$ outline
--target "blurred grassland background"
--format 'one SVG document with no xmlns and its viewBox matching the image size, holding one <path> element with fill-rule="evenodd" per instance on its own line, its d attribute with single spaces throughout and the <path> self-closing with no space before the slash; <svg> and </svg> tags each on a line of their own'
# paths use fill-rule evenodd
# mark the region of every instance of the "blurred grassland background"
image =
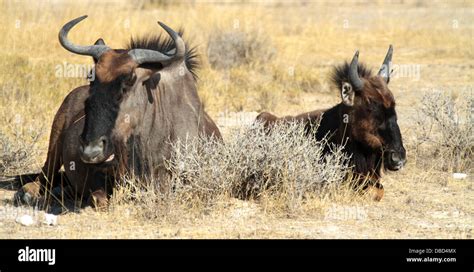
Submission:
<svg viewBox="0 0 474 272">
<path fill-rule="evenodd" d="M 474 208 L 472 177 L 472 125 L 465 122 L 472 122 L 474 54 L 473 45 L 474 15 L 474 1 L 424 1 L 418 0 L 378 1 L 88 1 L 0 1 L 0 137 L 3 153 L 2 174 L 14 174 L 38 170 L 45 158 L 51 122 L 65 95 L 74 88 L 88 83 L 83 77 L 58 77 L 57 71 L 67 63 L 75 65 L 92 65 L 92 58 L 72 54 L 61 47 L 57 39 L 58 31 L 67 21 L 85 14 L 90 16 L 71 31 L 69 37 L 75 44 L 90 45 L 100 37 L 112 48 L 124 48 L 131 37 L 163 32 L 157 24 L 158 19 L 175 29 L 184 28 L 184 38 L 197 47 L 203 65 L 199 72 L 198 90 L 207 110 L 215 120 L 229 112 L 255 112 L 266 110 L 285 115 L 332 106 L 340 101 L 338 93 L 328 81 L 332 66 L 351 59 L 356 49 L 360 50 L 360 61 L 377 71 L 391 43 L 394 47 L 393 64 L 419 68 L 419 74 L 392 78 L 390 87 L 396 98 L 399 121 L 408 153 L 409 164 L 403 171 L 386 175 L 387 194 L 383 203 L 366 209 L 375 209 L 376 218 L 358 226 L 357 230 L 341 237 L 362 237 L 370 234 L 373 228 L 381 231 L 372 233 L 374 237 L 471 237 Z M 189 227 L 184 223 L 188 231 L 176 237 L 332 237 L 331 228 L 319 230 L 300 220 L 293 233 L 283 227 L 294 223 L 263 215 L 248 220 L 266 221 L 271 227 L 257 234 L 256 225 L 242 231 L 225 229 L 225 217 L 214 217 L 221 230 L 205 232 L 206 224 Z M 436 127 L 436 118 L 426 113 L 450 103 L 457 105 L 465 118 L 458 122 L 455 115 L 452 126 Z M 463 132 L 463 140 L 456 143 L 465 153 L 459 159 L 443 138 L 453 138 L 443 130 Z M 468 179 L 460 181 L 451 179 L 451 174 L 458 171 L 468 173 Z M 430 93 L 440 93 L 448 102 L 438 105 Z M 24 235 L 31 237 L 46 235 L 44 229 Z M 399 214 L 414 219 L 404 227 Z M 12 226 L 8 233 L 22 236 L 18 226 Z M 381 227 L 380 216 L 385 216 L 388 224 Z M 335 228 L 344 228 L 345 222 L 338 222 Z M 457 213 L 458 217 L 442 217 L 446 214 Z M 109 222 L 118 215 L 109 213 Z M 447 223 L 438 223 L 440 215 Z M 72 229 L 65 236 L 74 236 Z M 224 130 L 226 124 L 218 123 Z M 176 233 L 172 226 L 169 233 Z M 424 105 L 430 108 L 423 112 Z M 117 236 L 128 234 L 117 232 Z"/>
</svg>

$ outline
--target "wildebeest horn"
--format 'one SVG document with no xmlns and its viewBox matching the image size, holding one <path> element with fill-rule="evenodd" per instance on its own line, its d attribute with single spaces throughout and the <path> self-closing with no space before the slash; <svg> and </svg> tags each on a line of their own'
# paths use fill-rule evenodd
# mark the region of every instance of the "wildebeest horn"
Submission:
<svg viewBox="0 0 474 272">
<path fill-rule="evenodd" d="M 83 46 L 75 45 L 67 39 L 68 32 L 77 24 L 89 16 L 84 15 L 69 22 L 62 27 L 59 33 L 59 40 L 62 46 L 70 52 L 82 55 L 86 55 L 91 56 L 97 59 L 106 51 L 110 50 L 109 46 L 98 44 L 100 45 Z"/>
<path fill-rule="evenodd" d="M 350 65 L 349 78 L 350 82 L 356 90 L 362 90 L 363 86 L 363 81 L 359 78 L 358 71 L 358 61 L 359 51 L 356 51 L 356 52 L 352 60 Z"/>
<path fill-rule="evenodd" d="M 388 51 L 386 55 L 383 63 L 382 66 L 379 71 L 378 74 L 379 75 L 388 83 L 390 79 L 390 64 L 392 57 L 393 51 L 393 47 L 394 46 L 390 45 Z"/>
<path fill-rule="evenodd" d="M 180 35 L 170 28 L 163 23 L 162 22 L 158 22 L 161 27 L 169 34 L 174 42 L 175 46 L 174 54 L 172 55 L 165 54 L 158 51 L 146 49 L 134 49 L 130 50 L 128 54 L 139 64 L 148 63 L 158 63 L 156 62 L 164 63 L 168 63 L 175 60 L 183 58 L 185 54 L 185 44 L 183 40 Z M 170 50 L 171 53 L 173 50 Z"/>
</svg>

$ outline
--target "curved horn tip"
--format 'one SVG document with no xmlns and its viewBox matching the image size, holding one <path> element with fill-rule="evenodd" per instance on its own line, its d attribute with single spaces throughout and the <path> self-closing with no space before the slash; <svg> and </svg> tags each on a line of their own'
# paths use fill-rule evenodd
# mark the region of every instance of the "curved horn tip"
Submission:
<svg viewBox="0 0 474 272">
<path fill-rule="evenodd" d="M 359 50 L 357 50 L 352 60 L 350 65 L 349 78 L 351 84 L 354 88 L 356 90 L 362 90 L 364 84 L 362 80 L 359 78 L 358 69 L 358 62 Z"/>
<path fill-rule="evenodd" d="M 164 29 L 168 32 L 170 31 L 175 32 L 175 31 L 162 22 L 160 21 L 158 21 L 158 24 Z"/>
<path fill-rule="evenodd" d="M 390 69 L 391 61 L 393 53 L 393 47 L 391 43 L 389 46 L 389 48 L 383 62 L 382 66 L 377 74 L 383 77 L 387 84 L 390 80 L 390 73 L 391 73 Z"/>
<path fill-rule="evenodd" d="M 357 62 L 358 62 L 359 55 L 359 51 L 358 49 L 355 53 L 351 62 L 351 66 L 352 65 Z"/>
<path fill-rule="evenodd" d="M 158 21 L 158 23 L 170 36 L 174 39 L 180 38 L 180 35 L 174 30 L 173 29 L 162 22 L 160 21 Z"/>
<path fill-rule="evenodd" d="M 100 44 L 100 38 L 97 42 L 97 44 L 90 46 L 83 46 L 75 45 L 69 41 L 67 37 L 70 30 L 81 21 L 88 17 L 88 15 L 84 15 L 70 21 L 63 26 L 59 32 L 58 36 L 60 44 L 67 50 L 71 52 L 76 54 L 92 56 L 97 59 L 99 58 L 102 53 L 110 49 L 110 48 L 105 45 Z"/>
<path fill-rule="evenodd" d="M 60 36 L 66 36 L 69 30 L 75 26 L 77 24 L 88 17 L 88 15 L 84 15 L 69 21 L 61 28 L 59 33 L 60 39 L 61 41 L 62 37 Z"/>
<path fill-rule="evenodd" d="M 175 42 L 176 50 L 175 56 L 178 57 L 183 57 L 185 54 L 186 49 L 184 48 L 186 47 L 185 43 L 182 38 L 181 35 L 165 24 L 163 22 L 159 21 L 158 22 L 158 23 L 171 37 L 174 41 Z"/>
<path fill-rule="evenodd" d="M 388 50 L 387 55 L 391 55 L 393 52 L 393 46 L 391 45 L 389 45 L 389 49 Z"/>
<path fill-rule="evenodd" d="M 359 51 L 358 49 L 355 53 L 351 62 L 351 65 L 356 62 L 358 62 L 359 52 Z"/>
<path fill-rule="evenodd" d="M 77 23 L 87 18 L 88 16 L 89 15 L 85 15 L 81 16 L 75 19 L 71 20 L 71 22 L 73 22 Z"/>
</svg>

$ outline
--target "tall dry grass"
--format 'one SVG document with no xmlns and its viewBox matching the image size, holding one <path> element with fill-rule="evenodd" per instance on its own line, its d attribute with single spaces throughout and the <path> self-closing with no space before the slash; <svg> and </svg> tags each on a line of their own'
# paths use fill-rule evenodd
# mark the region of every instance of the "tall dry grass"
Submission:
<svg viewBox="0 0 474 272">
<path fill-rule="evenodd" d="M 215 208 L 218 203 L 234 198 L 249 201 L 264 202 L 276 209 L 291 214 L 297 213 L 314 200 L 323 201 L 330 198 L 338 190 L 346 191 L 349 187 L 344 181 L 350 170 L 347 156 L 340 147 L 335 147 L 327 156 L 323 152 L 325 141 L 317 141 L 306 136 L 303 124 L 295 123 L 276 126 L 270 134 L 266 133 L 263 125 L 257 123 L 239 129 L 230 134 L 225 143 L 214 138 L 184 139 L 173 144 L 172 155 L 166 164 L 171 177 L 164 187 L 156 186 L 154 181 L 145 182 L 133 177 L 125 177 L 120 181 L 112 202 L 116 205 L 122 205 L 126 203 L 133 203 L 139 207 L 145 217 L 158 218 L 172 214 L 171 210 L 177 208 L 200 212 Z"/>
<path fill-rule="evenodd" d="M 474 101 L 474 94 L 470 92 L 463 93 L 463 97 L 458 97 L 453 93 L 444 93 L 437 91 L 426 94 L 422 97 L 421 106 L 416 117 L 416 124 L 418 128 L 416 134 L 418 141 L 415 150 L 420 163 L 426 165 L 435 163 L 438 169 L 453 172 L 467 172 L 472 173 L 474 166 Z"/>
</svg>

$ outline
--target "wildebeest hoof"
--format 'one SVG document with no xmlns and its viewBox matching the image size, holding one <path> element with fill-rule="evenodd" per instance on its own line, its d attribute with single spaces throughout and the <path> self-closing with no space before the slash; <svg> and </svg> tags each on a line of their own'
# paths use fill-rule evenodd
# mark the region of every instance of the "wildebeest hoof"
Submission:
<svg viewBox="0 0 474 272">
<path fill-rule="evenodd" d="M 374 201 L 379 202 L 383 198 L 384 194 L 384 189 L 382 185 L 381 184 L 378 186 L 369 186 L 367 190 L 367 192 L 371 197 Z"/>
<path fill-rule="evenodd" d="M 17 205 L 26 204 L 31 206 L 37 204 L 40 197 L 40 186 L 39 182 L 35 181 L 36 182 L 31 182 L 24 185 L 15 193 L 14 198 L 14 203 Z"/>
<path fill-rule="evenodd" d="M 102 190 L 97 190 L 91 194 L 91 203 L 92 207 L 96 209 L 98 211 L 107 211 L 108 207 L 108 201 L 107 194 Z"/>
</svg>

